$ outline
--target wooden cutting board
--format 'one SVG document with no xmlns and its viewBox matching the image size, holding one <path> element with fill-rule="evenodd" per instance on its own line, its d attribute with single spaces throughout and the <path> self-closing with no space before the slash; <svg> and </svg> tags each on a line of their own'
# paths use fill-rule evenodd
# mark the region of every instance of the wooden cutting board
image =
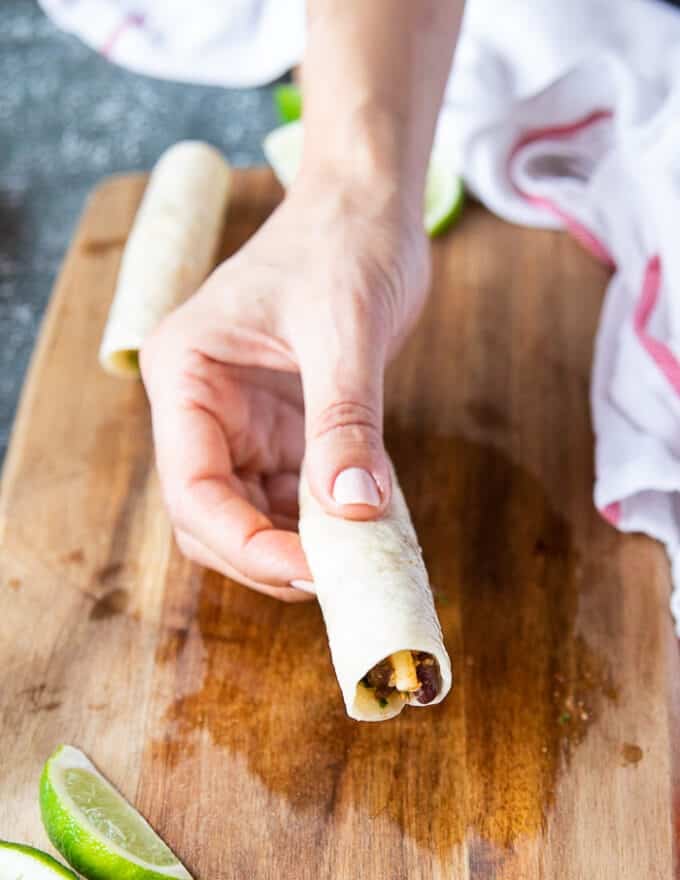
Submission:
<svg viewBox="0 0 680 880">
<path fill-rule="evenodd" d="M 619 535 L 592 510 L 593 444 L 588 411 L 588 375 L 606 273 L 564 235 L 510 227 L 471 204 L 455 231 L 434 244 L 434 290 L 420 324 L 388 376 L 387 437 L 421 538 L 455 672 L 455 688 L 443 705 L 376 726 L 345 718 L 317 606 L 281 606 L 182 560 L 172 541 L 154 470 L 147 406 L 142 385 L 109 378 L 97 367 L 97 350 L 124 243 L 146 180 L 142 175 L 107 180 L 92 196 L 62 270 L 33 360 L 4 473 L 0 514 L 1 569 L 0 590 L 0 836 L 46 847 L 35 796 L 42 763 L 60 741 L 79 745 L 150 820 L 196 875 L 204 880 L 466 878 L 477 880 L 671 880 L 678 832 L 679 655 L 668 611 L 669 575 L 663 551 L 648 539 Z M 225 256 L 247 239 L 277 204 L 281 192 L 268 171 L 239 171 L 224 244 Z"/>
</svg>

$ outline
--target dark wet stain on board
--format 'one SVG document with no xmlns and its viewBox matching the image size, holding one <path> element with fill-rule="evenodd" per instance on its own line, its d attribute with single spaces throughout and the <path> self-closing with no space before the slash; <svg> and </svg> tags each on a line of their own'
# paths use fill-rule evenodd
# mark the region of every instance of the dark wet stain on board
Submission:
<svg viewBox="0 0 680 880">
<path fill-rule="evenodd" d="M 89 618 L 92 620 L 99 620 L 106 619 L 124 612 L 129 604 L 130 596 L 129 591 L 121 588 L 116 588 L 104 594 L 96 600 L 90 611 Z"/>
<path fill-rule="evenodd" d="M 53 711 L 57 709 L 62 705 L 62 701 L 57 700 L 53 700 L 48 702 L 44 704 L 38 705 L 34 711 L 42 711 L 49 712 Z"/>
<path fill-rule="evenodd" d="M 627 742 L 624 742 L 621 748 L 621 753 L 624 766 L 636 766 L 642 759 L 644 754 L 639 745 Z"/>
<path fill-rule="evenodd" d="M 409 837 L 443 857 L 469 830 L 465 813 L 458 808 L 466 789 L 476 806 L 473 832 L 491 848 L 479 848 L 479 860 L 496 860 L 495 848 L 507 848 L 520 836 L 539 833 L 553 798 L 559 768 L 584 739 L 604 700 L 615 700 L 616 690 L 608 664 L 573 632 L 580 579 L 574 575 L 578 558 L 567 522 L 554 510 L 539 482 L 494 448 L 454 437 L 416 435 L 388 425 L 388 440 L 423 546 L 454 671 L 454 690 L 444 703 L 426 711 L 406 710 L 399 719 L 382 725 L 357 724 L 346 717 L 330 664 L 324 628 L 317 606 L 286 608 L 252 596 L 209 571 L 195 585 L 195 602 L 172 594 L 172 578 L 166 603 L 192 609 L 184 627 L 167 629 L 157 648 L 157 663 L 174 666 L 183 691 L 168 707 L 152 753 L 167 767 L 183 762 L 196 746 L 196 736 L 207 730 L 215 749 L 242 753 L 251 769 L 271 791 L 284 796 L 294 810 L 328 812 L 351 808 L 396 822 Z M 423 735 L 433 738 L 449 756 L 441 769 L 428 773 L 402 758 Z M 362 762 L 377 753 L 381 755 L 381 773 L 370 787 L 362 784 Z M 476 735 L 461 739 L 463 702 L 466 724 Z M 287 700 L 271 702 L 266 694 L 284 692 Z M 431 463 L 427 471 L 418 465 L 418 459 Z"/>
<path fill-rule="evenodd" d="M 97 580 L 102 583 L 114 578 L 121 572 L 124 567 L 123 563 L 119 562 L 113 562 L 115 563 L 110 563 L 97 570 L 96 575 Z"/>
<path fill-rule="evenodd" d="M 564 756 L 570 758 L 574 747 L 579 745 L 584 739 L 590 726 L 597 720 L 599 706 L 603 697 L 608 701 L 616 703 L 619 697 L 618 689 L 614 683 L 611 670 L 607 662 L 590 650 L 587 644 L 580 636 L 575 641 L 576 646 L 575 661 L 567 675 L 563 672 L 554 673 L 554 689 L 552 694 L 556 725 L 560 725 Z"/>
<path fill-rule="evenodd" d="M 483 431 L 504 431 L 508 429 L 510 423 L 507 416 L 500 408 L 483 401 L 469 401 L 465 407 L 465 411 L 475 426 Z"/>
<path fill-rule="evenodd" d="M 117 250 L 121 249 L 125 246 L 127 239 L 125 236 L 118 236 L 120 237 L 96 239 L 85 239 L 81 244 L 81 251 L 87 255 L 100 255 L 112 250 Z"/>
<path fill-rule="evenodd" d="M 54 698 L 54 694 L 49 694 L 49 685 L 45 681 L 25 688 L 19 692 L 19 696 L 25 696 L 29 699 L 27 708 L 30 713 L 49 712 L 56 710 L 62 705 L 62 700 Z"/>
</svg>

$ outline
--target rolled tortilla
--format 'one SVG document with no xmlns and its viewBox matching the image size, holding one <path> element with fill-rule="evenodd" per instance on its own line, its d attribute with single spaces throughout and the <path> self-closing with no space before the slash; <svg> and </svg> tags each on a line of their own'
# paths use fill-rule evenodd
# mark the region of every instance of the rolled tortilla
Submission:
<svg viewBox="0 0 680 880">
<path fill-rule="evenodd" d="M 300 482 L 300 535 L 326 625 L 333 662 L 349 717 L 365 721 L 386 720 L 399 714 L 405 705 L 423 705 L 413 695 L 407 696 L 395 690 L 387 699 L 378 700 L 373 690 L 363 684 L 369 671 L 382 661 L 403 651 L 424 652 L 436 660 L 441 678 L 439 692 L 429 705 L 441 702 L 451 688 L 452 673 L 421 552 L 404 497 L 393 469 L 392 500 L 385 515 L 377 521 L 349 521 L 326 513 L 312 494 L 303 476 Z"/>
<path fill-rule="evenodd" d="M 186 141 L 175 144 L 162 155 L 153 170 L 123 254 L 116 290 L 99 352 L 100 364 L 113 375 L 132 377 L 139 375 L 138 353 L 145 339 L 164 317 L 196 290 L 213 267 L 221 235 L 230 186 L 230 167 L 220 152 L 208 144 L 196 141 Z"/>
</svg>

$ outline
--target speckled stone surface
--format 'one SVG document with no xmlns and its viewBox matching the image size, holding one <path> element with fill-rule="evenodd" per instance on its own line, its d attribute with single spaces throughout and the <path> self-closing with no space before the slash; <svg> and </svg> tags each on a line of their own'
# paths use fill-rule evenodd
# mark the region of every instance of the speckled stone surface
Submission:
<svg viewBox="0 0 680 880">
<path fill-rule="evenodd" d="M 103 177 L 119 171 L 149 169 L 166 146 L 187 137 L 204 139 L 222 148 L 232 163 L 241 166 L 263 162 L 260 145 L 263 135 L 276 124 L 269 88 L 236 90 L 191 86 L 152 80 L 115 67 L 73 38 L 57 30 L 42 13 L 34 0 L 2 0 L 0 19 L 0 273 L 0 462 L 4 456 L 22 382 L 52 285 L 88 191 Z"/>
</svg>

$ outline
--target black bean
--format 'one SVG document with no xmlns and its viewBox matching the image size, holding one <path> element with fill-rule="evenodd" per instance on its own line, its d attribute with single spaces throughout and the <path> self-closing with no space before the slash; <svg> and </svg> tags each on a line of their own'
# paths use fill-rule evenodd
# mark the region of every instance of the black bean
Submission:
<svg viewBox="0 0 680 880">
<path fill-rule="evenodd" d="M 427 704 L 433 701 L 441 689 L 441 677 L 438 666 L 434 660 L 428 655 L 424 656 L 429 659 L 417 663 L 416 671 L 420 687 L 415 693 L 416 700 L 422 704 Z"/>
<path fill-rule="evenodd" d="M 394 687 L 389 685 L 389 681 L 393 672 L 393 666 L 388 658 L 375 665 L 367 674 L 364 678 L 369 687 L 374 688 L 375 697 L 381 703 L 389 698 L 394 691 Z"/>
<path fill-rule="evenodd" d="M 375 665 L 367 674 L 366 678 L 371 687 L 380 688 L 387 687 L 393 671 L 391 663 L 388 658 Z"/>
</svg>

